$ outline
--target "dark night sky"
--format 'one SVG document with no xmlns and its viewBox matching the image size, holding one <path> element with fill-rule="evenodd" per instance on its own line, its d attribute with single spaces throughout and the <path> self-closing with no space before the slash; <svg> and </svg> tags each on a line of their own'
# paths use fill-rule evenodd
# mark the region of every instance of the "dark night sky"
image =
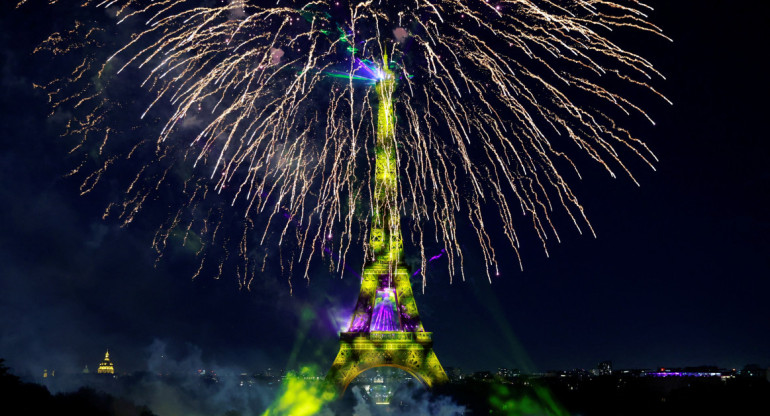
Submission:
<svg viewBox="0 0 770 416">
<path fill-rule="evenodd" d="M 452 286 L 441 267 L 433 268 L 426 293 L 416 299 L 426 328 L 434 332 L 435 349 L 444 366 L 458 366 L 468 370 L 514 367 L 533 370 L 594 367 L 598 361 L 609 359 L 623 369 L 710 364 L 737 368 L 751 362 L 770 366 L 770 197 L 770 146 L 766 127 L 768 68 L 764 54 L 770 20 L 747 1 L 652 1 L 651 17 L 675 42 L 641 36 L 628 46 L 648 57 L 668 79 L 654 84 L 676 104 L 673 108 L 652 99 L 645 106 L 658 124 L 654 127 L 633 121 L 629 124 L 660 157 L 657 173 L 632 163 L 642 187 L 587 169 L 584 181 L 573 184 L 599 237 L 580 236 L 564 223 L 561 244 L 553 245 L 548 259 L 534 240 L 524 252 L 524 272 L 504 258 L 502 275 L 489 284 L 478 261 L 466 263 L 467 282 L 456 279 Z M 263 275 L 252 292 L 238 290 L 234 277 L 191 279 L 174 254 L 154 268 L 149 229 L 141 223 L 124 228 L 100 219 L 104 208 L 100 197 L 79 197 L 79 182 L 62 177 L 72 166 L 55 122 L 47 118 L 46 96 L 31 85 L 56 71 L 29 53 L 52 29 L 50 11 L 15 11 L 7 0 L 0 7 L 0 144 L 0 266 L 0 356 L 20 372 L 42 373 L 42 367 L 73 371 L 87 364 L 93 369 L 108 346 L 120 371 L 144 369 L 154 339 L 167 343 L 169 356 L 181 360 L 199 350 L 207 364 L 254 370 L 287 366 L 291 351 L 297 349 L 299 361 L 330 365 L 336 352 L 337 334 L 331 318 L 344 315 L 354 304 L 358 282 L 350 275 L 340 281 L 318 266 L 308 287 L 295 277 L 295 295 L 291 297 L 283 277 Z M 500 238 L 499 254 L 506 259 L 505 242 Z"/>
</svg>

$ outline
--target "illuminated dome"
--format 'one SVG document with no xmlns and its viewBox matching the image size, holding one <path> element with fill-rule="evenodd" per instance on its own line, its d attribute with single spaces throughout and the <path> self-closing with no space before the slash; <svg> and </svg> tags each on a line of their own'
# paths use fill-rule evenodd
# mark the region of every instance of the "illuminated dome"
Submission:
<svg viewBox="0 0 770 416">
<path fill-rule="evenodd" d="M 109 355 L 109 351 L 107 350 L 105 354 L 104 360 L 99 364 L 97 372 L 99 374 L 114 374 L 114 368 L 113 364 L 110 359 Z"/>
</svg>

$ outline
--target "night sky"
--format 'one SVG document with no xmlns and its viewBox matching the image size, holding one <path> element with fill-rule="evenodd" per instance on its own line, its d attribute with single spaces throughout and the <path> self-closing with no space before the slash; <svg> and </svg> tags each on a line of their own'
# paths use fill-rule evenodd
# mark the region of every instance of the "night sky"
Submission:
<svg viewBox="0 0 770 416">
<path fill-rule="evenodd" d="M 767 121 L 768 64 L 765 55 L 770 19 L 748 1 L 654 1 L 650 16 L 675 42 L 644 35 L 619 39 L 620 44 L 649 58 L 668 79 L 653 84 L 675 103 L 674 107 L 648 97 L 641 102 L 658 124 L 654 127 L 634 118 L 624 123 L 647 142 L 661 160 L 656 171 L 630 160 L 641 188 L 626 178 L 613 179 L 596 168 L 584 166 L 584 180 L 572 182 L 598 236 L 580 235 L 565 222 L 560 224 L 562 242 L 551 246 L 548 259 L 535 239 L 525 247 L 523 273 L 500 235 L 497 244 L 502 273 L 490 285 L 471 245 L 467 247 L 466 282 L 457 277 L 451 285 L 442 259 L 435 261 L 425 294 L 416 298 L 426 329 L 434 333 L 435 350 L 444 366 L 471 370 L 510 367 L 530 371 L 595 367 L 598 361 L 612 360 L 616 368 L 647 368 L 712 364 L 735 369 L 749 363 L 770 366 L 770 177 Z M 151 222 L 140 219 L 126 228 L 100 217 L 113 191 L 108 186 L 92 195 L 79 197 L 79 181 L 63 177 L 74 165 L 60 136 L 62 121 L 50 117 L 45 93 L 32 87 L 61 70 L 30 54 L 37 44 L 67 18 L 37 5 L 16 11 L 9 0 L 0 5 L 0 184 L 0 355 L 17 373 L 38 375 L 44 368 L 71 371 L 95 367 L 108 347 L 119 372 L 147 369 L 149 358 L 165 345 L 167 357 L 180 362 L 195 356 L 208 365 L 253 371 L 297 365 L 290 358 L 328 368 L 337 352 L 337 319 L 346 319 L 357 297 L 358 281 L 350 274 L 341 279 L 321 263 L 314 268 L 309 286 L 296 275 L 292 297 L 284 275 L 262 274 L 251 291 L 240 290 L 233 276 L 190 278 L 187 256 L 171 253 L 154 266 Z M 457 233 L 475 239 L 468 224 Z"/>
</svg>

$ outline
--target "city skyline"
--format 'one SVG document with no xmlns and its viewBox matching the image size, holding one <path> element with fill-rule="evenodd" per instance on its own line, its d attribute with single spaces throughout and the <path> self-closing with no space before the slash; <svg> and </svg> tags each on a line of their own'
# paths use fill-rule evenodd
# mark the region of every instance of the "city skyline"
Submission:
<svg viewBox="0 0 770 416">
<path fill-rule="evenodd" d="M 640 368 L 619 368 L 613 365 L 613 361 L 605 360 L 596 362 L 594 366 L 580 366 L 565 368 L 552 368 L 530 372 L 524 372 L 517 368 L 500 367 L 496 368 L 471 368 L 449 367 L 445 369 L 450 378 L 463 377 L 472 377 L 487 373 L 492 376 L 499 376 L 506 378 L 521 376 L 534 376 L 539 377 L 552 375 L 582 373 L 593 376 L 609 375 L 632 372 L 637 375 L 662 376 L 666 374 L 684 377 L 713 376 L 726 375 L 740 375 L 746 373 L 753 377 L 766 377 L 770 381 L 770 365 L 747 363 L 743 366 L 731 368 L 712 363 L 695 366 L 679 366 L 675 365 Z M 281 379 L 291 372 L 299 372 L 301 368 L 264 367 L 255 369 L 236 365 L 228 368 L 215 366 L 208 366 L 202 362 L 189 362 L 187 366 L 180 366 L 179 361 L 162 353 L 161 359 L 170 361 L 165 365 L 161 364 L 151 369 L 145 368 L 126 369 L 116 365 L 110 358 L 108 350 L 100 360 L 94 359 L 82 365 L 78 371 L 74 363 L 64 367 L 64 371 L 41 364 L 43 378 L 54 377 L 57 370 L 60 375 L 69 376 L 81 374 L 94 374 L 100 376 L 120 377 L 140 373 L 147 373 L 159 375 L 206 375 L 207 373 L 255 377 L 264 377 Z M 361 378 L 371 378 L 383 368 L 393 370 L 389 367 L 373 367 L 362 372 Z M 319 379 L 324 377 L 326 370 L 322 368 L 314 368 L 315 373 Z M 23 376 L 39 378 L 32 374 L 20 374 Z M 404 371 L 404 377 L 413 377 Z M 99 363 L 89 368 L 89 364 Z M 762 374 L 752 374 L 757 372 Z"/>
</svg>

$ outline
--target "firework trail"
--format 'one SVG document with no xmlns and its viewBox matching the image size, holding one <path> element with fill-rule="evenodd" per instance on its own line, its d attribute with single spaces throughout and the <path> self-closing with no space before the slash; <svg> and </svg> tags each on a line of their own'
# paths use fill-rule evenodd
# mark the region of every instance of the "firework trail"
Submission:
<svg viewBox="0 0 770 416">
<path fill-rule="evenodd" d="M 188 202 L 172 210 L 153 241 L 159 253 L 175 238 L 195 247 L 203 271 L 207 245 L 229 241 L 221 230 L 225 211 L 207 203 L 215 192 L 241 213 L 238 277 L 248 287 L 256 269 L 252 246 L 263 244 L 272 232 L 281 245 L 292 239 L 295 249 L 288 264 L 303 264 L 306 279 L 311 259 L 335 251 L 338 271 L 356 240 L 366 245 L 373 200 L 378 106 L 392 105 L 395 118 L 397 194 L 393 202 L 421 255 L 424 284 L 426 237 L 444 246 L 451 275 L 463 274 L 463 254 L 456 234 L 459 220 L 473 225 L 489 276 L 497 271 L 497 256 L 488 229 L 500 228 L 518 257 L 521 241 L 516 229 L 530 222 L 547 253 L 547 240 L 560 239 L 552 217 L 555 211 L 566 213 L 579 232 L 594 232 L 565 176 L 580 177 L 578 159 L 590 158 L 614 177 L 619 172 L 634 179 L 623 158 L 631 155 L 652 167 L 656 159 L 646 145 L 615 122 L 629 115 L 650 119 L 642 109 L 616 91 L 631 88 L 643 89 L 668 101 L 650 85 L 660 74 L 647 60 L 614 44 L 605 35 L 618 28 L 640 31 L 667 39 L 646 17 L 650 7 L 636 0 L 508 0 L 494 1 L 438 0 L 300 1 L 80 0 L 80 7 L 104 9 L 129 36 L 122 38 L 95 24 L 79 23 L 69 32 L 54 33 L 37 51 L 86 57 L 69 76 L 44 85 L 54 106 L 84 113 L 70 121 L 68 133 L 83 137 L 72 153 L 86 155 L 72 175 L 84 175 L 82 193 L 90 192 L 114 166 L 149 158 L 126 188 L 125 200 L 111 204 L 105 212 L 126 224 L 170 182 L 182 176 L 182 185 L 174 187 Z M 119 93 L 111 93 L 111 82 L 127 73 L 142 76 L 139 84 L 150 96 L 137 119 L 162 121 L 154 137 L 137 139 L 114 121 L 125 116 Z M 374 91 L 387 73 L 395 77 L 388 104 L 379 102 Z M 106 60 L 87 52 L 117 44 Z M 106 150 L 116 141 L 132 144 L 121 154 Z M 224 259 L 216 267 L 221 275 Z"/>
</svg>

